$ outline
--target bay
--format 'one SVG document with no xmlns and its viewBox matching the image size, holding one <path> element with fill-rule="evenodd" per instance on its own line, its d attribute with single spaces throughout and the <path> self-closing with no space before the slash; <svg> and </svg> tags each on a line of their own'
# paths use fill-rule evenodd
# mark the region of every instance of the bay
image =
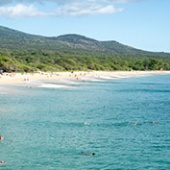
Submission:
<svg viewBox="0 0 170 170">
<path fill-rule="evenodd" d="M 10 89 L 10 93 L 0 93 L 0 135 L 4 135 L 4 140 L 0 142 L 0 160 L 7 162 L 3 165 L 0 165 L 0 169 L 11 170 L 54 170 L 58 169 L 62 170 L 66 169 L 77 170 L 93 169 L 94 170 L 104 169 L 111 170 L 131 170 L 140 169 L 153 170 L 157 169 L 162 170 L 166 170 L 170 168 L 170 90 L 170 75 L 148 76 L 117 79 L 85 80 L 71 83 L 60 84 L 56 82 L 43 82 L 42 86 L 38 88 L 32 88 L 17 86 L 8 86 L 5 88 Z M 91 153 L 95 153 L 95 156 L 86 156 Z"/>
</svg>

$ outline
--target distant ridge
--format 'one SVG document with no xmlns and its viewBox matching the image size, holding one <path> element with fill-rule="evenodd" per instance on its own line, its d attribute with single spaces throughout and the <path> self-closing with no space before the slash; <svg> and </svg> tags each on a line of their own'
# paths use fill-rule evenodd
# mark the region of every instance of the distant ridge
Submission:
<svg viewBox="0 0 170 170">
<path fill-rule="evenodd" d="M 56 37 L 47 37 L 38 35 L 34 35 L 28 34 L 23 32 L 0 26 L 0 70 L 3 70 L 7 72 L 23 72 L 46 71 L 59 71 L 88 70 L 110 70 L 108 71 L 120 70 L 170 70 L 170 53 L 159 53 L 146 51 L 134 48 L 120 43 L 116 41 L 99 41 L 82 35 L 72 34 L 61 35 Z"/>
<path fill-rule="evenodd" d="M 20 31 L 14 30 L 6 27 L 0 26 L 0 49 L 7 49 L 11 50 L 23 48 L 21 49 L 32 49 L 36 50 L 41 49 L 48 50 L 69 49 L 81 50 L 106 52 L 116 54 L 133 54 L 131 55 L 142 54 L 144 55 L 149 54 L 154 54 L 154 52 L 150 52 L 138 49 L 124 45 L 116 41 L 100 41 L 80 35 L 74 34 L 61 35 L 57 37 L 48 37 L 36 35 L 27 34 Z"/>
</svg>

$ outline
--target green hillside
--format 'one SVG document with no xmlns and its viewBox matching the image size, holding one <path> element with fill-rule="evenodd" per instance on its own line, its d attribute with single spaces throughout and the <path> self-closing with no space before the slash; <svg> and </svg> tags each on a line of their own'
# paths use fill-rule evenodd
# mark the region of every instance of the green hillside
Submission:
<svg viewBox="0 0 170 170">
<path fill-rule="evenodd" d="M 170 70 L 170 53 L 157 53 L 136 49 L 132 47 L 127 46 L 115 41 L 99 41 L 79 35 L 73 34 L 63 35 L 56 37 L 47 37 L 27 34 L 19 31 L 0 26 L 0 69 L 4 69 L 6 71 L 35 71 L 39 70 L 46 71 L 83 70 L 138 70 L 143 70 L 147 69 L 152 70 L 161 70 L 159 69 Z"/>
</svg>

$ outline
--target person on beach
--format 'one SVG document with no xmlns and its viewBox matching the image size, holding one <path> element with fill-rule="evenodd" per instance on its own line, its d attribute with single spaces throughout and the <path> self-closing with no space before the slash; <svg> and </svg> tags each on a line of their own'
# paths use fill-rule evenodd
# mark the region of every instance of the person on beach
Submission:
<svg viewBox="0 0 170 170">
<path fill-rule="evenodd" d="M 0 71 L 0 75 L 3 75 L 3 72 L 5 71 L 1 70 Z"/>
<path fill-rule="evenodd" d="M 0 141 L 1 141 L 5 138 L 3 136 L 0 136 Z"/>
</svg>

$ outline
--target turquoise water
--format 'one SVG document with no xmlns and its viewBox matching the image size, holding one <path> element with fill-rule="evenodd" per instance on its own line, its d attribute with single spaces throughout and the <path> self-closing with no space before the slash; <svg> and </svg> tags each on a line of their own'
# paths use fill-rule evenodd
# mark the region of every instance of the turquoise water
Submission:
<svg viewBox="0 0 170 170">
<path fill-rule="evenodd" d="M 170 75 L 163 75 L 159 76 L 137 77 L 123 79 L 103 80 L 98 81 L 91 79 L 77 82 L 67 83 L 60 82 L 60 86 L 54 82 L 43 82 L 42 86 L 38 88 L 33 88 L 13 86 L 5 86 L 7 93 L 0 93 L 0 135 L 4 135 L 4 140 L 0 142 L 0 160 L 4 160 L 6 164 L 0 165 L 0 169 L 9 170 L 63 170 L 67 169 L 72 170 L 150 170 L 166 170 L 170 169 Z M 86 156 L 80 152 L 90 153 L 94 152 L 96 156 Z M 155 120 L 159 124 L 153 124 Z"/>
</svg>

